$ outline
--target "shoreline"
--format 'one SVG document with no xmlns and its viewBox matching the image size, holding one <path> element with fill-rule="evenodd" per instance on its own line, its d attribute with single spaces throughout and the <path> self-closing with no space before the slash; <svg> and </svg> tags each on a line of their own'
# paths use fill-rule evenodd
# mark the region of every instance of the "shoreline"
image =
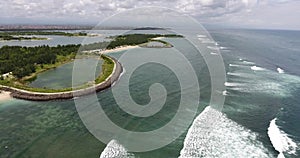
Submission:
<svg viewBox="0 0 300 158">
<path fill-rule="evenodd" d="M 7 91 L 0 91 L 0 103 L 2 101 L 6 101 L 12 99 L 11 94 L 11 92 Z"/>
<path fill-rule="evenodd" d="M 30 39 L 16 40 L 0 40 L 0 42 L 17 42 L 30 41 L 30 42 L 37 41 L 45 41 L 53 39 L 51 38 L 43 38 L 39 39 Z"/>
<path fill-rule="evenodd" d="M 140 46 L 137 45 L 135 46 L 124 46 L 112 49 L 111 49 L 100 51 L 101 54 L 105 54 L 110 53 L 117 52 L 121 51 L 126 50 L 137 48 Z"/>
<path fill-rule="evenodd" d="M 111 87 L 113 83 L 117 81 L 118 80 L 120 75 L 123 71 L 123 69 L 120 63 L 115 59 L 111 57 L 108 58 L 111 58 L 114 63 L 114 67 L 113 71 L 110 75 L 110 76 L 106 78 L 106 80 L 98 84 L 82 89 L 63 92 L 52 93 L 48 93 L 34 92 L 29 91 L 6 86 L 0 85 L 0 89 L 1 91 L 5 91 L 10 93 L 10 97 L 27 100 L 36 101 L 44 101 L 57 100 L 72 99 L 76 97 L 79 97 L 87 95 L 104 90 Z"/>
</svg>

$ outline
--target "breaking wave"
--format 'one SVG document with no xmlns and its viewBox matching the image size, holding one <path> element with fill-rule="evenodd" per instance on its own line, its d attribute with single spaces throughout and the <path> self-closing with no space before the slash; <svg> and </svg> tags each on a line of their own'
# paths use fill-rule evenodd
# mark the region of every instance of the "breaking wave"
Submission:
<svg viewBox="0 0 300 158">
<path fill-rule="evenodd" d="M 207 46 L 208 49 L 214 50 L 218 50 L 221 49 L 217 46 Z"/>
<path fill-rule="evenodd" d="M 243 63 L 245 64 L 254 65 L 256 63 L 244 60 Z"/>
<path fill-rule="evenodd" d="M 256 71 L 260 71 L 265 70 L 264 68 L 256 66 L 252 66 L 251 69 L 252 70 Z"/>
<path fill-rule="evenodd" d="M 127 152 L 126 148 L 121 145 L 117 140 L 111 140 L 107 145 L 105 149 L 103 151 L 100 156 L 100 158 L 125 158 L 134 157 L 134 155 Z"/>
<path fill-rule="evenodd" d="M 247 74 L 241 73 L 231 72 L 227 72 L 227 75 L 232 76 L 243 77 L 247 77 Z"/>
<path fill-rule="evenodd" d="M 278 73 L 282 73 L 281 74 L 285 73 L 283 69 L 279 68 L 277 68 Z"/>
<path fill-rule="evenodd" d="M 229 95 L 228 90 L 227 92 L 226 90 L 222 92 L 222 95 L 225 96 Z"/>
<path fill-rule="evenodd" d="M 206 107 L 204 111 L 195 119 L 192 125 L 189 129 L 185 139 L 183 148 L 180 153 L 180 158 L 201 157 L 206 157 L 210 158 L 219 157 L 258 157 L 263 158 L 272 156 L 268 154 L 268 150 L 264 148 L 263 144 L 257 140 L 257 134 L 229 119 L 225 115 L 218 111 L 210 107 Z"/>
<path fill-rule="evenodd" d="M 285 158 L 284 153 L 292 154 L 296 155 L 297 145 L 291 138 L 289 138 L 288 134 L 287 134 L 279 128 L 276 124 L 277 117 L 270 122 L 270 124 L 268 130 L 268 135 L 275 150 L 279 152 L 278 158 Z"/>
<path fill-rule="evenodd" d="M 243 84 L 239 83 L 226 82 L 223 84 L 227 87 L 232 87 L 243 86 Z"/>
</svg>

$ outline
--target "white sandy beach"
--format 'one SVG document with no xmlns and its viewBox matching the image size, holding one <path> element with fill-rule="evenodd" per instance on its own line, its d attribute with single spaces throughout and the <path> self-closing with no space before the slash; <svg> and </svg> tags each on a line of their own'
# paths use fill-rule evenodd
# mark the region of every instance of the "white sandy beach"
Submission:
<svg viewBox="0 0 300 158">
<path fill-rule="evenodd" d="M 161 40 L 165 38 L 163 37 L 155 37 L 157 38 L 153 38 L 153 40 Z"/>
<path fill-rule="evenodd" d="M 0 101 L 3 101 L 8 100 L 12 98 L 10 95 L 10 92 L 2 91 L 0 91 Z"/>
<path fill-rule="evenodd" d="M 113 49 L 105 50 L 100 52 L 101 54 L 105 54 L 115 52 L 117 52 L 130 49 L 138 48 L 140 46 L 122 46 L 124 47 L 120 47 Z"/>
</svg>

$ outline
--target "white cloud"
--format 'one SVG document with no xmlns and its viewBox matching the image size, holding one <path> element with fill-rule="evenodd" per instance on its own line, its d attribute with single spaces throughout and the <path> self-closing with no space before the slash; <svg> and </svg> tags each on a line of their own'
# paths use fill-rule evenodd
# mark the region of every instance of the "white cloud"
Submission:
<svg viewBox="0 0 300 158">
<path fill-rule="evenodd" d="M 276 9 L 281 8 L 280 11 L 285 10 L 281 7 L 292 8 L 294 9 L 289 11 L 294 13 L 295 9 L 290 5 L 296 3 L 299 7 L 299 0 L 151 0 L 153 1 L 145 0 L 14 0 L 10 1 L 0 1 L 0 17 L 14 18 L 18 17 L 19 18 L 46 18 L 51 20 L 60 19 L 93 19 L 102 19 L 118 12 L 134 8 L 149 6 L 154 6 L 165 7 L 177 10 L 179 12 L 193 16 L 203 22 L 213 22 L 224 23 L 242 21 L 237 19 L 243 19 L 245 24 L 247 23 L 247 17 L 249 23 L 253 24 L 254 23 L 260 21 L 258 17 L 265 17 L 263 14 L 273 15 L 268 14 L 266 10 L 270 11 L 272 7 L 277 14 Z M 288 22 L 288 19 L 283 19 L 284 23 Z M 258 16 L 255 21 L 252 16 Z"/>
</svg>

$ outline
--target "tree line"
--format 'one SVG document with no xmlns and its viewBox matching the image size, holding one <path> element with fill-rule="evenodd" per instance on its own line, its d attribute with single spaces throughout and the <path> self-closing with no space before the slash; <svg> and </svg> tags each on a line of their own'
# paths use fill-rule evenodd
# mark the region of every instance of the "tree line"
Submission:
<svg viewBox="0 0 300 158">
<path fill-rule="evenodd" d="M 4 74 L 10 72 L 12 72 L 15 77 L 20 78 L 30 75 L 32 73 L 36 72 L 37 65 L 43 66 L 45 64 L 55 64 L 58 60 L 58 56 L 67 56 L 71 54 L 79 51 L 101 49 L 113 49 L 117 47 L 131 45 L 137 45 L 149 42 L 154 38 L 159 37 L 182 37 L 181 35 L 167 34 L 168 35 L 152 34 L 129 34 L 123 35 L 115 36 L 111 42 L 102 42 L 84 45 L 76 44 L 78 45 L 59 45 L 55 47 L 51 47 L 47 45 L 33 47 L 11 46 L 4 46 L 0 48 L 0 74 Z"/>
<path fill-rule="evenodd" d="M 184 36 L 173 34 L 129 34 L 125 35 L 121 35 L 114 37 L 112 37 L 113 39 L 107 47 L 107 49 L 113 49 L 122 46 L 129 45 L 129 46 L 133 45 L 137 45 L 149 42 L 154 38 L 160 37 L 177 38 L 181 38 Z"/>
<path fill-rule="evenodd" d="M 58 45 L 57 47 L 51 47 L 44 45 L 42 46 L 32 47 L 10 46 L 3 46 L 0 50 L 0 74 L 4 74 L 10 72 L 12 72 L 15 77 L 20 78 L 31 74 L 32 73 L 36 71 L 36 65 L 50 64 L 54 64 L 56 61 L 58 56 L 66 56 L 72 53 L 77 51 L 79 49 L 80 45 L 70 45 L 62 46 Z"/>
<path fill-rule="evenodd" d="M 0 32 L 0 36 L 16 36 L 25 35 L 29 36 L 34 35 L 50 35 L 67 36 L 87 36 L 88 34 L 84 32 L 78 32 L 72 33 L 68 32 L 54 31 L 8 31 L 4 32 Z"/>
</svg>

